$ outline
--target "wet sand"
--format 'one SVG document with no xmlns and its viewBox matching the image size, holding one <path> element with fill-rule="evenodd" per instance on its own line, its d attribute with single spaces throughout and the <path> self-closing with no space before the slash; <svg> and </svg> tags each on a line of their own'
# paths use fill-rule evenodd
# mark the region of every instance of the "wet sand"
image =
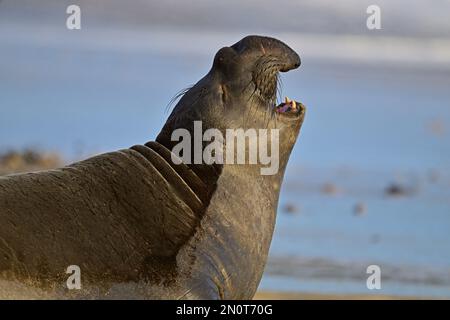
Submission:
<svg viewBox="0 0 450 320">
<path fill-rule="evenodd" d="M 428 299 L 424 297 L 404 296 L 375 295 L 353 294 L 324 294 L 312 293 L 300 292 L 296 293 L 292 292 L 278 292 L 262 291 L 258 291 L 255 296 L 253 300 L 417 300 Z"/>
</svg>

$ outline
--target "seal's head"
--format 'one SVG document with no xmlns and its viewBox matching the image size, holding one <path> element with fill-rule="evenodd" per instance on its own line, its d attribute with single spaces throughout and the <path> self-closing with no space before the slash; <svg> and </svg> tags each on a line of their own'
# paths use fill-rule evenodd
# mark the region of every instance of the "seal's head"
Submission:
<svg viewBox="0 0 450 320">
<path fill-rule="evenodd" d="M 270 111 L 275 111 L 275 105 L 279 72 L 285 72 L 300 67 L 300 58 L 297 53 L 279 40 L 271 38 L 256 36 L 248 36 L 230 47 L 225 47 L 219 50 L 215 57 L 212 71 L 219 74 L 223 88 L 222 93 L 224 100 L 236 98 L 242 103 L 241 107 L 250 106 L 249 101 L 252 103 L 259 102 L 262 106 L 269 107 Z"/>
<path fill-rule="evenodd" d="M 277 89 L 279 81 L 279 73 L 298 68 L 300 64 L 300 58 L 298 54 L 284 43 L 274 38 L 258 36 L 248 36 L 229 47 L 223 47 L 216 53 L 212 67 L 208 74 L 192 87 L 186 91 L 176 106 L 156 140 L 170 149 L 176 142 L 171 141 L 171 135 L 174 130 L 182 127 L 193 133 L 193 121 L 202 121 L 203 131 L 213 127 L 220 130 L 246 128 L 278 128 L 280 133 L 280 157 L 287 159 L 299 132 L 305 113 L 305 107 L 300 103 L 286 98 L 284 102 L 277 104 Z"/>
</svg>

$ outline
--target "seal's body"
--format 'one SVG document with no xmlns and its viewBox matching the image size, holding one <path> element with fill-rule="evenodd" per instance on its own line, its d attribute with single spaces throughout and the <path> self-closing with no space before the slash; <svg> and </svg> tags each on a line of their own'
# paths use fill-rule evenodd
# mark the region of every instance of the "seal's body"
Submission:
<svg viewBox="0 0 450 320">
<path fill-rule="evenodd" d="M 297 54 L 279 40 L 251 35 L 230 47 L 222 48 L 216 55 L 211 71 L 182 97 L 155 141 L 128 149 L 100 155 L 57 170 L 0 177 L 0 298 L 155 298 L 249 299 L 253 297 L 263 272 L 274 228 L 279 192 L 288 159 L 304 118 L 305 110 L 301 104 L 292 112 L 280 113 L 274 104 L 278 72 L 299 67 L 300 60 Z M 204 129 L 250 128 L 279 129 L 279 171 L 272 175 L 261 175 L 261 165 L 204 164 L 174 163 L 172 132 L 181 128 L 193 132 L 193 121 L 202 121 Z M 68 290 L 66 269 L 72 265 L 80 266 L 82 289 Z"/>
</svg>

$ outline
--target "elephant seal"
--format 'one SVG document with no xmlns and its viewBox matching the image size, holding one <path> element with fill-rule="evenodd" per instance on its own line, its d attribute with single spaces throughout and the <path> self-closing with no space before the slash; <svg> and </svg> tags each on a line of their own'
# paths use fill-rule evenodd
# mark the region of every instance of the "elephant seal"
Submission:
<svg viewBox="0 0 450 320">
<path fill-rule="evenodd" d="M 0 177 L 0 298 L 83 298 L 214 299 L 249 299 L 253 297 L 263 273 L 274 228 L 279 192 L 288 159 L 297 137 L 305 115 L 304 105 L 290 100 L 276 106 L 278 74 L 300 67 L 299 55 L 281 41 L 268 37 L 248 36 L 231 46 L 220 49 L 215 56 L 211 71 L 181 97 L 155 141 L 114 152 L 99 155 L 60 169 Z M 278 132 L 277 142 L 271 135 L 268 139 L 278 143 L 278 170 L 273 174 L 261 174 L 262 163 L 248 164 L 193 162 L 183 161 L 189 150 L 195 158 L 195 148 L 175 154 L 176 141 L 172 141 L 172 134 L 178 129 L 195 134 L 197 120 L 202 122 L 202 133 L 213 128 L 222 132 L 228 129 L 272 129 Z M 72 288 L 69 281 L 75 266 L 80 286 Z M 250 157 L 250 143 L 245 150 Z"/>
</svg>

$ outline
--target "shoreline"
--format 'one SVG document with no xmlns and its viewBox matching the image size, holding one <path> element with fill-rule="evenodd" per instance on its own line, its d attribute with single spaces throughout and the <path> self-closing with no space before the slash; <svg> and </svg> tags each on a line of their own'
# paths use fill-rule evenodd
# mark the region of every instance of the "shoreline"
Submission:
<svg viewBox="0 0 450 320">
<path fill-rule="evenodd" d="M 344 294 L 322 293 L 300 292 L 287 292 L 265 291 L 258 291 L 254 296 L 253 300 L 429 300 L 440 300 L 446 298 L 433 298 L 413 296 L 397 296 L 393 295 L 371 294 Z"/>
</svg>

